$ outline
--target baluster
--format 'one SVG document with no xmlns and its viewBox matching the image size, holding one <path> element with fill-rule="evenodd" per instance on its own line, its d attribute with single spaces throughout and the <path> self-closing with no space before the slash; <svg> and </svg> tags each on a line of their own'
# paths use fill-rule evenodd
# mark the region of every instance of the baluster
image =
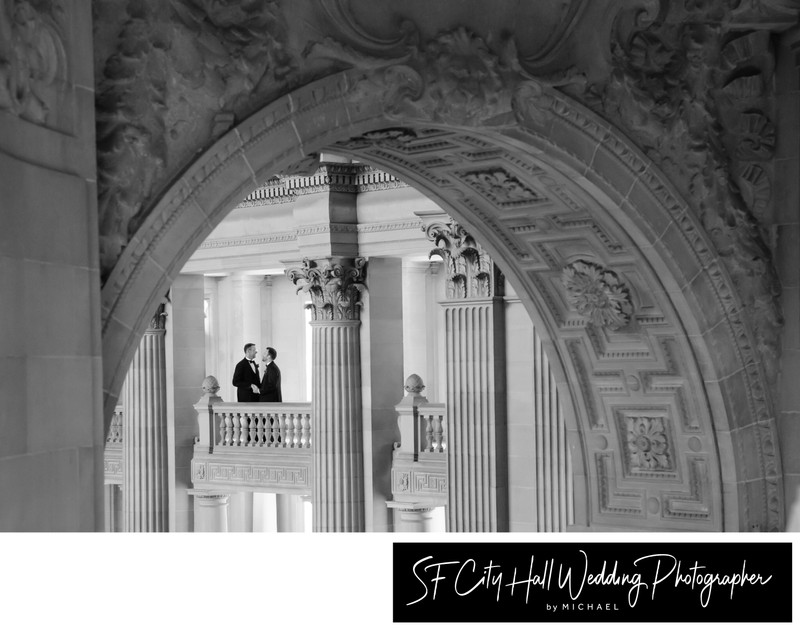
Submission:
<svg viewBox="0 0 800 630">
<path fill-rule="evenodd" d="M 230 417 L 228 413 L 222 412 L 220 420 L 220 445 L 226 445 L 230 444 L 231 432 L 231 421 Z"/>
<path fill-rule="evenodd" d="M 310 423 L 310 414 L 303 414 L 302 425 L 302 436 L 301 440 L 303 448 L 311 448 L 310 439 L 311 432 Z"/>
<path fill-rule="evenodd" d="M 434 452 L 434 441 L 433 432 L 432 416 L 427 413 L 424 417 L 425 427 L 424 438 L 425 442 L 423 446 L 423 452 Z"/>
<path fill-rule="evenodd" d="M 271 413 L 267 413 L 265 416 L 265 446 L 272 447 L 274 440 L 274 415 Z"/>
<path fill-rule="evenodd" d="M 444 416 L 440 415 L 436 417 L 434 424 L 434 441 L 436 445 L 435 452 L 443 453 L 446 447 L 443 443 L 443 431 L 443 417 Z"/>
<path fill-rule="evenodd" d="M 264 446 L 264 415 L 260 412 L 255 414 L 255 421 L 256 429 L 255 444 L 252 446 Z"/>
<path fill-rule="evenodd" d="M 290 446 L 293 448 L 297 448 L 301 446 L 301 422 L 300 415 L 295 413 L 291 415 L 292 421 L 292 438 Z"/>
<path fill-rule="evenodd" d="M 248 414 L 249 428 L 249 446 L 254 447 L 257 445 L 257 438 L 258 418 L 257 414 Z"/>
<path fill-rule="evenodd" d="M 285 448 L 286 447 L 287 433 L 287 423 L 286 419 L 287 415 L 286 413 L 279 413 L 279 428 L 280 432 L 279 437 L 280 447 Z"/>
<path fill-rule="evenodd" d="M 232 419 L 232 433 L 231 446 L 239 446 L 241 439 L 241 417 L 239 413 L 234 413 Z"/>
</svg>

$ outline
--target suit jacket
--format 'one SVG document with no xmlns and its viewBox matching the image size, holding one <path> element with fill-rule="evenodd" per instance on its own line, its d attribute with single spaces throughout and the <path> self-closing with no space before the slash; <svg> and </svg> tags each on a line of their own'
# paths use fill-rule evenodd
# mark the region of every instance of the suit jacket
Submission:
<svg viewBox="0 0 800 630">
<path fill-rule="evenodd" d="M 260 385 L 260 402 L 282 402 L 281 383 L 281 373 L 274 361 L 266 366 Z"/>
<path fill-rule="evenodd" d="M 260 373 L 254 372 L 246 357 L 236 364 L 233 376 L 232 383 L 237 389 L 237 398 L 238 402 L 259 402 L 259 394 L 252 391 L 251 385 L 260 386 Z M 258 362 L 256 366 L 258 369 Z"/>
</svg>

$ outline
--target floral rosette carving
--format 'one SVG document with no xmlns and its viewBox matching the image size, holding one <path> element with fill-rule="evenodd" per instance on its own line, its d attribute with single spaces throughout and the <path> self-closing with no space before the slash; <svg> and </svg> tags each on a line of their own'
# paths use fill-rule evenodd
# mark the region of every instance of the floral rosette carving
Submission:
<svg viewBox="0 0 800 630">
<path fill-rule="evenodd" d="M 663 419 L 658 417 L 633 417 L 627 419 L 627 446 L 631 470 L 640 470 L 653 471 L 670 469 L 670 460 L 668 450 L 668 442 Z"/>
<path fill-rule="evenodd" d="M 633 306 L 628 288 L 615 273 L 600 265 L 584 261 L 577 261 L 565 267 L 563 271 L 562 279 L 570 305 L 593 324 L 613 330 L 617 330 L 629 324 L 633 313 Z"/>
<path fill-rule="evenodd" d="M 305 258 L 302 267 L 288 270 L 287 274 L 292 283 L 298 286 L 297 292 L 307 293 L 311 301 L 309 307 L 312 311 L 313 321 L 351 321 L 360 319 L 361 293 L 367 288 L 364 282 L 366 274 L 366 258 L 346 259 L 327 259 L 321 266 L 318 262 Z"/>
</svg>

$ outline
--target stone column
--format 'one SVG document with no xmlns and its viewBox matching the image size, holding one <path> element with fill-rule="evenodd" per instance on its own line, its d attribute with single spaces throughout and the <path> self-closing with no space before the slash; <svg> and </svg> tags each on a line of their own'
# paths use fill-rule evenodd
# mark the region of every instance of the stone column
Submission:
<svg viewBox="0 0 800 630">
<path fill-rule="evenodd" d="M 210 490 L 190 490 L 189 494 L 194 495 L 194 514 L 195 518 L 194 531 L 199 533 L 228 532 L 228 507 L 230 495 L 222 492 Z"/>
<path fill-rule="evenodd" d="M 163 303 L 158 309 L 143 337 L 130 367 L 125 381 L 123 423 L 124 532 L 168 532 L 168 488 L 166 370 L 165 343 L 165 309 Z"/>
<path fill-rule="evenodd" d="M 448 523 L 450 531 L 489 532 L 508 530 L 508 515 L 505 356 L 505 324 L 502 274 L 484 251 L 460 225 L 450 220 L 429 222 L 425 233 L 437 246 L 431 253 L 442 256 L 447 274 L 447 299 L 441 303 L 445 313 L 448 465 Z"/>
<path fill-rule="evenodd" d="M 365 530 L 365 515 L 360 347 L 360 294 L 364 289 L 365 259 L 330 257 L 314 261 L 305 258 L 301 267 L 287 270 L 287 276 L 310 296 L 312 313 L 312 445 L 314 457 L 313 501 L 313 530 L 321 532 L 356 532 Z"/>
<path fill-rule="evenodd" d="M 389 502 L 388 506 L 394 509 L 394 531 L 400 533 L 423 533 L 440 532 L 444 530 L 439 524 L 439 519 L 436 518 L 437 512 L 440 508 L 434 505 L 418 504 L 420 505 L 397 502 Z"/>
</svg>

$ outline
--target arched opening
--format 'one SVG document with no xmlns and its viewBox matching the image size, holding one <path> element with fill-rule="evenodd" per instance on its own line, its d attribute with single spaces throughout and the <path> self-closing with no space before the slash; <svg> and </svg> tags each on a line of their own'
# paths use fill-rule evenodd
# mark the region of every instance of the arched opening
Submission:
<svg viewBox="0 0 800 630">
<path fill-rule="evenodd" d="M 444 124 L 435 120 L 403 122 L 386 115 L 382 89 L 356 72 L 345 72 L 314 83 L 272 103 L 219 140 L 162 196 L 125 251 L 102 290 L 105 416 L 109 419 L 129 363 L 153 308 L 194 250 L 236 203 L 257 185 L 312 153 L 332 147 L 398 175 L 438 202 L 479 240 L 503 269 L 544 338 L 571 428 L 583 451 L 575 475 L 583 480 L 586 527 L 612 529 L 632 520 L 662 528 L 714 530 L 780 529 L 783 515 L 774 423 L 758 362 L 738 314 L 736 291 L 685 204 L 651 163 L 613 129 L 565 97 L 544 90 L 522 117 L 509 112 L 478 126 Z"/>
</svg>

